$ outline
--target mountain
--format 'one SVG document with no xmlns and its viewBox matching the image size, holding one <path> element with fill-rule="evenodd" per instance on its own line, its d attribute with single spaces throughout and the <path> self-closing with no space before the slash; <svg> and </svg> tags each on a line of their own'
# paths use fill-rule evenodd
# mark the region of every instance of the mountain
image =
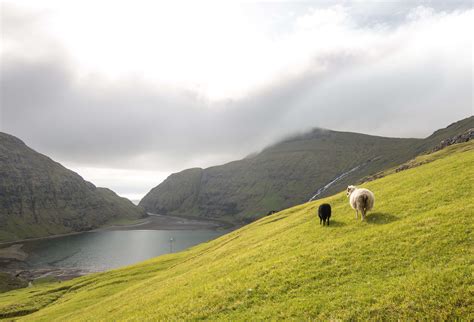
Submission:
<svg viewBox="0 0 474 322">
<path fill-rule="evenodd" d="M 474 116 L 436 132 L 426 139 L 412 139 L 390 138 L 354 133 L 316 129 L 306 134 L 293 137 L 265 149 L 260 153 L 238 161 L 205 169 L 195 168 L 173 174 L 147 194 L 139 204 L 149 212 L 172 215 L 185 215 L 223 219 L 232 222 L 248 222 L 265 215 L 270 211 L 283 209 L 307 201 L 312 197 L 318 198 L 332 194 L 343 189 L 349 184 L 353 184 L 365 177 L 406 161 L 424 151 L 430 150 L 442 140 L 474 127 Z"/>
<path fill-rule="evenodd" d="M 344 193 L 290 208 L 266 217 L 214 240 L 181 252 L 162 256 L 120 269 L 82 277 L 69 281 L 36 286 L 0 294 L 0 318 L 37 321 L 138 320 L 221 320 L 225 321 L 264 320 L 443 320 L 473 320 L 472 281 L 472 216 L 474 209 L 472 186 L 474 179 L 474 141 L 453 145 L 416 161 L 420 166 L 393 174 L 363 185 L 375 193 L 377 203 L 365 222 L 357 221 Z M 330 203 L 333 211 L 330 227 L 321 227 L 315 211 L 322 202 Z"/>
<path fill-rule="evenodd" d="M 111 221 L 125 218 L 130 219 L 136 219 L 146 216 L 144 210 L 134 205 L 126 199 L 118 196 L 109 189 L 95 187 L 92 183 L 85 181 L 77 174 L 30 148 L 17 138 L 8 134 L 0 132 L 0 241 L 9 241 L 21 239 L 88 230 L 98 227 Z"/>
</svg>

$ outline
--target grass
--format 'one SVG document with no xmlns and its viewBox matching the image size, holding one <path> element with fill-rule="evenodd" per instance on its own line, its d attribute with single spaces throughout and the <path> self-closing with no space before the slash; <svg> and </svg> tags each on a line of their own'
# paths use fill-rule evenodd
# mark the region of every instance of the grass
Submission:
<svg viewBox="0 0 474 322">
<path fill-rule="evenodd" d="M 344 189 L 347 185 L 359 182 L 364 178 L 407 161 L 426 151 L 430 151 L 443 140 L 460 134 L 474 127 L 474 117 L 469 117 L 437 131 L 425 139 L 410 139 L 379 137 L 355 133 L 324 130 L 317 130 L 294 136 L 268 147 L 257 153 L 240 160 L 204 169 L 189 169 L 173 174 L 149 192 L 139 203 L 149 212 L 162 214 L 198 216 L 219 219 L 224 216 L 236 224 L 247 223 L 265 216 L 269 211 L 285 209 L 307 201 L 322 187 L 350 169 L 358 168 L 332 184 L 319 197 L 324 197 L 332 195 Z"/>
<path fill-rule="evenodd" d="M 32 283 L 33 285 L 38 286 L 44 284 L 48 284 L 56 282 L 60 281 L 59 280 L 59 279 L 53 276 L 45 276 L 35 279 Z"/>
<path fill-rule="evenodd" d="M 377 173 L 375 175 L 367 177 L 362 179 L 361 182 L 367 181 L 367 178 L 380 178 L 401 171 L 419 166 L 439 159 L 449 155 L 456 152 L 465 152 L 473 150 L 474 148 L 472 144 L 468 143 L 469 144 L 457 144 L 449 146 L 435 153 L 424 154 L 420 155 L 413 159 L 408 161 L 401 165 L 396 166 Z"/>
<path fill-rule="evenodd" d="M 218 319 L 222 320 L 303 319 L 333 320 L 370 319 L 433 320 L 474 319 L 472 261 L 472 240 L 474 205 L 473 186 L 474 143 L 466 143 L 431 156 L 431 162 L 364 184 L 376 194 L 376 206 L 366 222 L 356 221 L 344 194 L 340 193 L 328 198 L 290 208 L 260 220 L 219 238 L 179 253 L 162 256 L 134 265 L 113 271 L 81 277 L 67 282 L 47 284 L 0 294 L 0 317 L 40 321 L 65 320 L 141 320 L 152 319 L 177 320 Z M 334 211 L 330 227 L 321 227 L 316 219 L 316 209 L 323 202 L 330 202 Z"/>
<path fill-rule="evenodd" d="M 28 284 L 26 281 L 19 278 L 17 278 L 9 274 L 2 272 L 0 272 L 0 293 L 19 288 L 23 288 L 27 286 Z"/>
<path fill-rule="evenodd" d="M 351 173 L 358 179 L 409 160 L 419 154 L 417 149 L 425 140 L 419 139 L 386 138 L 354 133 L 316 130 L 310 133 L 301 135 L 276 144 L 251 157 L 206 169 L 188 169 L 172 175 L 148 193 L 139 203 L 149 212 L 179 216 L 181 214 L 219 219 L 224 216 L 232 219 L 234 223 L 248 222 L 264 216 L 271 210 L 281 210 L 309 200 L 317 190 L 344 172 L 365 163 L 356 173 Z M 344 188 L 345 180 L 354 180 L 349 176 L 330 188 L 329 195 Z"/>
</svg>

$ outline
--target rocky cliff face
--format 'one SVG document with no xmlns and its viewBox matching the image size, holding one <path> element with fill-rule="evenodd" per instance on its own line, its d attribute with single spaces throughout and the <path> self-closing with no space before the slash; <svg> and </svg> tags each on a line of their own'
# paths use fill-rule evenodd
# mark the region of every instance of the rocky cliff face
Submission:
<svg viewBox="0 0 474 322">
<path fill-rule="evenodd" d="M 474 126 L 474 118 L 471 117 L 436 132 L 426 139 L 405 139 L 378 137 L 355 133 L 339 132 L 324 130 L 315 130 L 304 135 L 297 136 L 274 145 L 251 157 L 219 166 L 203 169 L 190 169 L 172 175 L 152 190 L 141 200 L 140 205 L 150 212 L 173 215 L 188 215 L 224 219 L 233 222 L 247 222 L 262 216 L 271 211 L 286 208 L 309 200 L 320 189 L 331 183 L 317 198 L 323 197 L 342 190 L 349 184 L 357 183 L 365 177 L 407 161 L 424 151 L 428 151 L 437 145 L 442 139 L 451 137 Z"/>
<path fill-rule="evenodd" d="M 0 241 L 11 240 L 93 229 L 110 221 L 121 218 L 138 218 L 146 216 L 145 210 L 135 206 L 126 199 L 118 196 L 110 190 L 96 187 L 91 183 L 84 180 L 77 174 L 45 156 L 32 150 L 16 137 L 0 132 Z"/>
</svg>

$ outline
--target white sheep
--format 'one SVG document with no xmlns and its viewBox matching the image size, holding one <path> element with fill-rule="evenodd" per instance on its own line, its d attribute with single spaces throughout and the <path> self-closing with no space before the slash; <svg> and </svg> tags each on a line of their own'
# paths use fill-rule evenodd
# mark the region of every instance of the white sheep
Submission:
<svg viewBox="0 0 474 322">
<path fill-rule="evenodd" d="M 347 187 L 347 195 L 349 198 L 349 202 L 352 208 L 356 210 L 356 219 L 358 219 L 358 214 L 360 210 L 362 215 L 360 220 L 364 220 L 366 213 L 372 209 L 374 205 L 375 201 L 375 197 L 373 193 L 369 190 L 364 188 L 358 188 L 355 186 L 351 185 Z"/>
</svg>

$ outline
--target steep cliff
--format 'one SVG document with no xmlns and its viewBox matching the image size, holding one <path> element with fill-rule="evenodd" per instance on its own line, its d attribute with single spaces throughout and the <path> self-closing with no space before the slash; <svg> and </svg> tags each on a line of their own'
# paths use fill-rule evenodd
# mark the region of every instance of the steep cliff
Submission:
<svg viewBox="0 0 474 322">
<path fill-rule="evenodd" d="M 31 149 L 16 137 L 0 132 L 0 241 L 5 241 L 87 230 L 95 228 L 110 221 L 125 218 L 133 219 L 147 216 L 143 209 L 135 206 L 126 199 L 118 196 L 110 190 L 96 187 L 91 183 L 82 179 L 79 175 L 47 157 Z"/>
</svg>

